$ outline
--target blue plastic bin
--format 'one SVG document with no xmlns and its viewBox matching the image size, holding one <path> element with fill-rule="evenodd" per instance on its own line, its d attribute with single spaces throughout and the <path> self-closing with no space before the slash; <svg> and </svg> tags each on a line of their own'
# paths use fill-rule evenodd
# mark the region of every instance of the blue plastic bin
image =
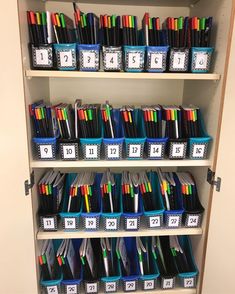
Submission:
<svg viewBox="0 0 235 294">
<path fill-rule="evenodd" d="M 77 68 L 77 60 L 76 43 L 60 44 L 62 43 L 58 44 L 53 44 L 55 51 L 56 59 L 56 63 L 57 69 L 62 70 L 76 70 Z"/>
<path fill-rule="evenodd" d="M 214 48 L 212 47 L 192 47 L 191 50 L 191 72 L 196 73 L 208 73 L 210 70 L 211 63 L 212 59 L 213 51 L 214 53 Z"/>
<path fill-rule="evenodd" d="M 146 66 L 146 70 L 149 72 L 156 72 L 158 73 L 165 72 L 167 68 L 167 58 L 169 47 L 170 46 L 146 46 L 146 53 L 147 57 Z"/>
<path fill-rule="evenodd" d="M 140 72 L 144 71 L 145 59 L 145 54 L 146 46 L 133 46 L 125 45 L 123 46 L 124 52 L 124 70 L 127 72 Z"/>
<path fill-rule="evenodd" d="M 80 71 L 98 71 L 100 67 L 100 45 L 98 44 L 77 44 L 77 48 L 79 56 L 79 67 Z"/>
<path fill-rule="evenodd" d="M 56 159 L 57 149 L 58 149 L 57 142 L 58 137 L 41 138 L 35 137 L 31 139 L 32 140 L 34 144 L 37 158 L 40 160 L 54 160 Z"/>
</svg>

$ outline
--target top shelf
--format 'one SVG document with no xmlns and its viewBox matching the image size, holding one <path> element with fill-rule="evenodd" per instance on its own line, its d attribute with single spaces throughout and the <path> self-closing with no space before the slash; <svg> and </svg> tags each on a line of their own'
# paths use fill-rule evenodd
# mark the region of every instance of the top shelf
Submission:
<svg viewBox="0 0 235 294">
<path fill-rule="evenodd" d="M 25 70 L 26 77 L 39 77 L 62 78 L 90 78 L 113 79 L 132 79 L 155 80 L 215 80 L 215 81 L 220 79 L 220 75 L 215 73 L 202 74 L 188 73 L 141 73 L 119 72 L 93 72 L 71 71 L 62 71 L 40 70 Z"/>
</svg>

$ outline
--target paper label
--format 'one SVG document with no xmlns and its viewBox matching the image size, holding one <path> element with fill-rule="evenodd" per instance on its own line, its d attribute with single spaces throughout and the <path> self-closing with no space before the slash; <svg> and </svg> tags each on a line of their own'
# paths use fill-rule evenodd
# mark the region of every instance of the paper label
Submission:
<svg viewBox="0 0 235 294">
<path fill-rule="evenodd" d="M 141 156 L 141 145 L 139 144 L 130 144 L 129 147 L 129 157 L 136 157 L 136 158 Z"/>
<path fill-rule="evenodd" d="M 72 51 L 70 50 L 68 51 L 61 51 L 59 52 L 60 60 L 60 66 L 63 67 L 72 67 L 74 62 L 73 63 Z"/>
<path fill-rule="evenodd" d="M 154 280 L 145 280 L 144 283 L 144 290 L 150 290 L 154 289 Z"/>
<path fill-rule="evenodd" d="M 54 218 L 43 218 L 43 228 L 46 229 L 55 229 L 55 225 Z"/>
<path fill-rule="evenodd" d="M 114 292 L 118 289 L 117 288 L 116 286 L 117 286 L 116 282 L 106 282 L 105 285 L 105 292 Z"/>
<path fill-rule="evenodd" d="M 194 278 L 184 278 L 184 288 L 191 288 L 195 287 L 194 282 Z"/>
<path fill-rule="evenodd" d="M 197 227 L 199 224 L 199 216 L 197 215 L 189 215 L 187 219 L 187 221 L 186 226 L 191 227 Z"/>
<path fill-rule="evenodd" d="M 36 65 L 50 65 L 49 58 L 48 49 L 35 49 L 36 61 Z"/>
<path fill-rule="evenodd" d="M 119 145 L 108 145 L 107 148 L 107 157 L 110 158 L 119 158 Z"/>
<path fill-rule="evenodd" d="M 185 67 L 186 53 L 184 52 L 174 52 L 173 57 L 173 68 L 176 69 L 184 69 Z"/>
<path fill-rule="evenodd" d="M 192 156 L 198 158 L 203 158 L 205 153 L 205 145 L 204 145 L 197 144 L 193 145 L 193 151 Z"/>
<path fill-rule="evenodd" d="M 105 221 L 105 229 L 108 230 L 117 230 L 117 219 L 115 218 L 106 218 Z"/>
<path fill-rule="evenodd" d="M 118 53 L 116 52 L 108 52 L 110 53 L 105 53 L 105 63 L 107 68 L 113 68 L 111 69 L 119 68 L 118 61 Z"/>
<path fill-rule="evenodd" d="M 66 285 L 66 294 L 77 294 L 78 293 L 77 290 L 77 285 Z"/>
<path fill-rule="evenodd" d="M 76 159 L 75 145 L 62 145 L 63 147 L 63 158 L 66 159 Z"/>
<path fill-rule="evenodd" d="M 96 293 L 98 290 L 97 283 L 87 283 L 86 286 L 86 292 L 89 293 Z"/>
<path fill-rule="evenodd" d="M 39 145 L 40 147 L 40 158 L 45 159 L 49 159 L 53 158 L 52 145 Z"/>
<path fill-rule="evenodd" d="M 127 218 L 126 223 L 126 229 L 133 230 L 139 229 L 138 228 L 138 219 L 136 218 Z"/>
<path fill-rule="evenodd" d="M 85 220 L 85 228 L 88 229 L 96 229 L 97 227 L 97 220 L 96 218 L 92 218 L 86 217 Z"/>
<path fill-rule="evenodd" d="M 96 57 L 95 52 L 86 51 L 82 51 L 83 59 L 83 67 L 86 68 L 95 68 L 95 59 Z"/>
<path fill-rule="evenodd" d="M 136 68 L 136 69 L 140 68 L 141 62 L 141 53 L 139 52 L 128 52 L 128 67 L 131 68 Z"/>
<path fill-rule="evenodd" d="M 163 67 L 163 54 L 161 53 L 151 53 L 150 56 L 151 56 L 150 63 L 150 68 L 153 69 L 162 69 Z"/>
<path fill-rule="evenodd" d="M 125 284 L 125 291 L 135 291 L 136 289 L 136 281 L 126 281 Z"/>
<path fill-rule="evenodd" d="M 150 144 L 150 157 L 159 158 L 162 156 L 162 146 L 163 148 L 162 144 Z"/>
<path fill-rule="evenodd" d="M 169 216 L 168 221 L 168 227 L 179 227 L 180 223 L 180 216 L 178 215 L 174 216 Z"/>
<path fill-rule="evenodd" d="M 160 227 L 161 223 L 161 217 L 159 216 L 151 216 L 153 217 L 149 217 L 149 224 L 151 228 Z"/>
<path fill-rule="evenodd" d="M 90 159 L 88 158 L 97 159 L 98 157 L 98 146 L 96 145 L 86 145 L 86 158 L 87 158 Z"/>
<path fill-rule="evenodd" d="M 64 221 L 64 225 L 65 229 L 76 229 L 76 219 L 74 218 L 65 218 Z"/>
<path fill-rule="evenodd" d="M 166 289 L 173 288 L 173 279 L 164 279 L 163 282 L 163 288 Z"/>
<path fill-rule="evenodd" d="M 49 294 L 53 293 L 51 294 L 58 294 L 58 287 L 56 286 L 48 286 L 47 289 L 47 293 Z"/>
<path fill-rule="evenodd" d="M 207 68 L 208 58 L 208 54 L 204 52 L 199 52 L 195 53 L 195 69 L 206 70 Z"/>
<path fill-rule="evenodd" d="M 182 144 L 173 143 L 172 150 L 172 157 L 182 157 L 184 156 L 184 152 L 185 146 L 186 145 Z"/>
</svg>

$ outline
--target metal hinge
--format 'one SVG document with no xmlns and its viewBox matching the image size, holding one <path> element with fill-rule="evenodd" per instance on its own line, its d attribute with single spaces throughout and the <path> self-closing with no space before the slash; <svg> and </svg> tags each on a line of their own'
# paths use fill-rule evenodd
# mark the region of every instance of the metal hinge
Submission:
<svg viewBox="0 0 235 294">
<path fill-rule="evenodd" d="M 25 180 L 24 184 L 25 188 L 25 194 L 26 196 L 29 195 L 29 190 L 32 189 L 32 188 L 34 184 L 34 170 L 30 175 L 30 182 L 29 180 Z"/>
<path fill-rule="evenodd" d="M 220 177 L 217 177 L 215 181 L 215 172 L 214 172 L 210 169 L 208 167 L 207 178 L 207 182 L 211 185 L 215 186 L 216 187 L 216 191 L 219 192 L 220 192 L 221 185 L 221 181 L 222 181 Z"/>
</svg>

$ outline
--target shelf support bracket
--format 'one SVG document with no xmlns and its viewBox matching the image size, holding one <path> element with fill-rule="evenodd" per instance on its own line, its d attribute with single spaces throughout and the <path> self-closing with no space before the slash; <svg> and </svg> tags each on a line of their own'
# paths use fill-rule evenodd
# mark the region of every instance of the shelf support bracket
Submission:
<svg viewBox="0 0 235 294">
<path fill-rule="evenodd" d="M 219 192 L 220 192 L 221 184 L 222 179 L 219 177 L 218 176 L 215 181 L 215 177 L 215 172 L 214 172 L 210 169 L 208 167 L 207 176 L 207 182 L 211 185 L 216 187 L 216 191 Z"/>
<path fill-rule="evenodd" d="M 30 182 L 28 179 L 24 181 L 25 192 L 25 196 L 29 195 L 29 190 L 33 188 L 31 187 L 33 187 L 35 182 L 34 175 L 34 171 L 32 171 L 30 175 Z"/>
</svg>

